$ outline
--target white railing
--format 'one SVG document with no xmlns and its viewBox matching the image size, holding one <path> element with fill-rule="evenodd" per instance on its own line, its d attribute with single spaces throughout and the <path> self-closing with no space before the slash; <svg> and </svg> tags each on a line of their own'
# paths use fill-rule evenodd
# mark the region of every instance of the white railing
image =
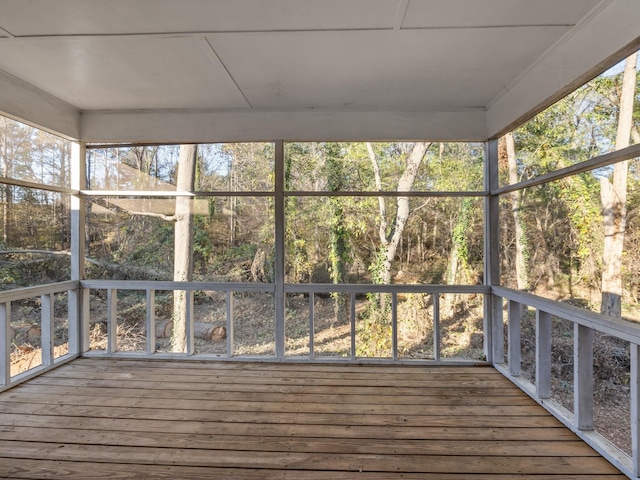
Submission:
<svg viewBox="0 0 640 480">
<path fill-rule="evenodd" d="M 76 305 L 79 282 L 75 281 L 62 282 L 33 287 L 21 288 L 0 292 L 0 392 L 27 379 L 38 375 L 58 365 L 77 357 L 79 353 L 78 344 L 73 338 L 77 338 L 77 315 L 72 314 Z M 11 370 L 12 332 L 11 321 L 12 303 L 35 298 L 40 300 L 40 351 L 41 359 L 40 363 L 23 372 L 12 375 Z M 56 357 L 55 352 L 54 320 L 55 294 L 68 292 L 68 310 L 69 314 L 68 327 L 68 353 Z"/>
<path fill-rule="evenodd" d="M 504 339 L 504 330 L 494 327 L 493 354 L 495 367 L 618 468 L 631 478 L 637 478 L 640 473 L 640 435 L 639 396 L 640 374 L 639 363 L 640 343 L 640 325 L 612 318 L 580 308 L 503 287 L 492 287 L 493 301 L 499 304 L 500 308 L 493 308 L 494 315 L 502 310 L 503 299 L 507 299 L 507 351 L 505 364 Z M 595 331 L 629 342 L 631 351 L 630 400 L 632 448 L 630 457 L 594 430 L 594 400 L 593 351 L 594 335 Z M 552 316 L 572 322 L 574 326 L 574 362 L 573 389 L 574 403 L 572 412 L 552 400 L 551 383 L 552 364 L 551 359 L 552 331 Z M 535 385 L 521 376 L 521 312 L 524 307 L 535 308 Z M 502 325 L 502 319 L 494 319 L 494 324 Z"/>
<path fill-rule="evenodd" d="M 89 355 L 150 357 L 177 356 L 200 358 L 234 359 L 234 293 L 276 293 L 275 284 L 255 283 L 171 282 L 88 280 L 81 282 L 85 298 L 82 330 L 85 334 L 83 350 Z M 316 356 L 314 348 L 314 299 L 316 295 L 336 293 L 349 295 L 350 301 L 349 307 L 350 337 L 350 355 L 339 359 L 346 361 L 372 361 L 367 358 L 361 358 L 356 356 L 356 296 L 372 293 L 385 293 L 391 296 L 391 322 L 392 354 L 386 361 L 399 361 L 398 346 L 398 294 L 432 294 L 433 338 L 433 359 L 425 360 L 431 363 L 442 363 L 440 335 L 440 294 L 474 294 L 487 295 L 489 288 L 484 286 L 405 285 L 285 284 L 284 294 L 306 294 L 309 300 L 308 333 L 308 355 L 301 357 L 285 357 L 283 348 L 277 348 L 279 342 L 284 346 L 284 312 L 275 312 L 274 337 L 276 354 L 266 357 L 270 359 L 304 361 L 329 360 L 328 356 Z M 193 295 L 195 291 L 222 292 L 226 293 L 226 355 L 195 354 Z M 155 291 L 186 291 L 186 352 L 181 354 L 156 352 Z M 146 349 L 142 352 L 118 352 L 116 333 L 117 306 L 116 297 L 119 290 L 137 290 L 146 292 Z M 88 342 L 89 320 L 88 307 L 90 290 L 107 290 L 107 348 L 88 352 Z"/>
</svg>

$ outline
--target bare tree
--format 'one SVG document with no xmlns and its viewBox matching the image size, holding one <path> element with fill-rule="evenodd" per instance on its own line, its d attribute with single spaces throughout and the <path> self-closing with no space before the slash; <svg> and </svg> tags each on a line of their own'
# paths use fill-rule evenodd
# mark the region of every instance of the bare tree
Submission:
<svg viewBox="0 0 640 480">
<path fill-rule="evenodd" d="M 378 283 L 387 284 L 391 282 L 391 267 L 403 234 L 404 229 L 409 218 L 410 213 L 408 196 L 399 196 L 396 201 L 397 207 L 395 218 L 393 219 L 391 231 L 387 233 L 389 223 L 384 198 L 379 196 L 379 214 L 380 218 L 379 229 L 379 234 L 381 245 L 380 254 L 382 263 L 376 279 Z M 398 182 L 397 192 L 411 192 L 420 165 L 431 143 L 417 142 L 406 160 L 406 167 Z M 382 188 L 379 165 L 371 143 L 366 143 L 370 159 L 373 165 L 376 187 L 380 192 Z"/>
<path fill-rule="evenodd" d="M 521 214 L 522 206 L 522 190 L 518 190 L 511 193 L 511 209 L 514 222 L 515 244 L 516 249 L 515 268 L 517 286 L 518 290 L 524 290 L 528 288 L 528 274 L 526 254 L 527 241 L 523 218 Z M 508 176 L 510 185 L 518 182 L 518 177 L 515 146 L 514 139 L 512 133 L 507 133 L 502 140 L 504 143 L 504 151 L 500 150 L 506 157 L 508 168 Z"/>
<path fill-rule="evenodd" d="M 601 313 L 615 317 L 621 317 L 622 280 L 621 274 L 627 211 L 627 185 L 628 161 L 615 163 L 612 179 L 601 178 L 601 199 L 603 208 L 604 238 L 603 260 Z M 632 129 L 634 96 L 635 95 L 637 52 L 626 59 L 620 98 L 618 121 L 615 149 L 618 150 L 629 146 Z"/>
<path fill-rule="evenodd" d="M 174 281 L 191 281 L 193 277 L 193 209 L 191 197 L 178 196 L 176 199 L 175 220 L 174 266 Z M 173 318 L 174 324 L 172 336 L 172 351 L 177 352 L 185 352 L 186 346 L 187 296 L 189 292 L 176 290 L 174 294 L 174 311 Z M 194 191 L 195 171 L 197 152 L 197 145 L 181 145 L 177 178 L 177 193 Z"/>
</svg>

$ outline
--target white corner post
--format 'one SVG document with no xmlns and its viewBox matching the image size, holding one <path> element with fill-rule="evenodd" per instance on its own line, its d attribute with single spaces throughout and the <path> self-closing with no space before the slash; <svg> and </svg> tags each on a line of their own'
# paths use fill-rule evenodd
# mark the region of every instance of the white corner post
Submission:
<svg viewBox="0 0 640 480">
<path fill-rule="evenodd" d="M 485 147 L 485 189 L 486 193 L 484 205 L 484 281 L 487 286 L 500 285 L 500 272 L 499 255 L 500 251 L 499 238 L 499 196 L 490 193 L 499 187 L 498 166 L 498 139 L 493 139 L 486 142 Z M 500 364 L 504 362 L 504 331 L 502 313 L 502 298 L 489 293 L 485 296 L 484 319 L 484 350 L 487 361 Z"/>
<path fill-rule="evenodd" d="M 85 252 L 86 210 L 84 198 L 80 192 L 86 188 L 86 147 L 83 142 L 72 143 L 71 172 L 71 188 L 75 191 L 71 196 L 71 279 L 78 282 L 85 279 Z M 73 354 L 80 354 L 89 350 L 89 292 L 78 285 L 77 289 L 69 291 L 69 305 L 68 309 L 69 323 L 69 352 Z"/>
<path fill-rule="evenodd" d="M 630 398 L 631 406 L 630 410 L 631 416 L 631 423 L 632 449 L 631 453 L 633 472 L 635 476 L 640 476 L 640 363 L 640 346 L 631 342 L 630 347 L 631 358 L 630 381 L 630 387 L 631 393 Z"/>
<path fill-rule="evenodd" d="M 274 200 L 275 228 L 275 263 L 274 267 L 275 295 L 275 354 L 276 358 L 280 359 L 284 358 L 285 352 L 285 294 L 284 290 L 285 276 L 284 260 L 285 240 L 284 209 L 285 211 L 284 184 L 285 175 L 284 168 L 284 141 L 275 141 L 275 196 Z"/>
</svg>

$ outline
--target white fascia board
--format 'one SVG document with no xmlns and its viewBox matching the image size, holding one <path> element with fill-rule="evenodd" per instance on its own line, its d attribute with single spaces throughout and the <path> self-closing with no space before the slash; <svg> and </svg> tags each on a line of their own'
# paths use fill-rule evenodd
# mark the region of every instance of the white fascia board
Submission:
<svg viewBox="0 0 640 480">
<path fill-rule="evenodd" d="M 81 140 L 90 143 L 128 142 L 133 143 L 192 143 L 284 140 L 289 141 L 368 141 L 381 140 L 484 141 L 486 131 L 486 113 L 484 109 L 471 109 L 463 111 L 442 111 L 432 112 L 410 111 L 334 111 L 316 110 L 294 111 L 268 111 L 262 110 L 213 112 L 209 111 L 86 111 L 81 114 Z"/>
<path fill-rule="evenodd" d="M 45 93 L 38 89 L 7 74 L 0 72 L 0 113 L 4 115 L 72 140 L 78 139 L 80 135 L 80 111 L 60 100 Z"/>
<path fill-rule="evenodd" d="M 487 138 L 493 138 L 514 129 L 532 116 L 566 95 L 599 74 L 618 60 L 631 53 L 640 47 L 640 0 L 611 0 L 602 4 L 592 17 L 576 27 L 574 32 L 551 49 L 513 84 L 506 89 L 504 94 L 496 98 L 487 108 Z"/>
</svg>

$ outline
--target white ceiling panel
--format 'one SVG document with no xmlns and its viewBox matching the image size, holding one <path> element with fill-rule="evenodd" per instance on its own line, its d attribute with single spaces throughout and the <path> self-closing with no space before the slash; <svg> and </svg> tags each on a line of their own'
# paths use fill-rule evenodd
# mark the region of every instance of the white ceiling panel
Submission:
<svg viewBox="0 0 640 480">
<path fill-rule="evenodd" d="M 79 109 L 224 108 L 244 108 L 248 105 L 204 39 L 200 38 L 61 38 L 0 41 L 0 69 L 50 94 Z"/>
<path fill-rule="evenodd" d="M 411 109 L 483 107 L 507 86 L 542 53 L 567 31 L 568 27 L 530 27 L 474 30 L 441 30 L 358 32 L 331 32 L 213 35 L 208 38 L 221 59 L 254 108 L 390 108 Z"/>
<path fill-rule="evenodd" d="M 75 138 L 116 141 L 161 141 L 288 138 L 310 139 L 379 138 L 482 139 L 517 124 L 640 46 L 640 0 L 0 0 L 0 112 Z"/>
<path fill-rule="evenodd" d="M 557 25 L 574 25 L 592 9 L 602 0 L 449 0 L 445 2 L 437 0 L 410 0 L 401 27 L 408 28 L 478 27 L 489 26 Z"/>
<path fill-rule="evenodd" d="M 180 32 L 253 31 L 316 29 L 372 29 L 393 27 L 400 0 L 173 0 L 1 0 L 0 5 L 0 27 L 17 36 L 46 35 L 113 34 Z"/>
</svg>

